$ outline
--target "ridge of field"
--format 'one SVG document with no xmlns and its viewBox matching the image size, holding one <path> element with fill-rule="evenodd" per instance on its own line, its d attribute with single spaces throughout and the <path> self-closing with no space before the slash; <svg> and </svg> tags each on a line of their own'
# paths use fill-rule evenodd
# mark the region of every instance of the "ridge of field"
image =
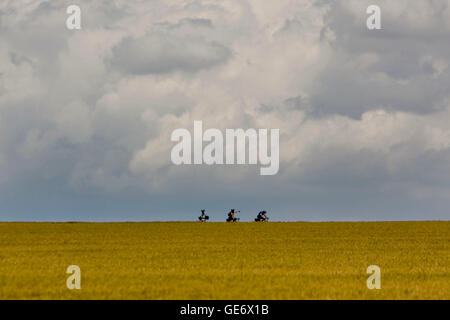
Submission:
<svg viewBox="0 0 450 320">
<path fill-rule="evenodd" d="M 189 223 L 185 222 L 147 223 L 0 223 L 0 299 L 450 299 L 450 221 L 422 222 L 408 222 L 250 223 Z M 81 290 L 68 290 L 66 286 L 66 270 L 69 265 L 78 265 L 81 269 Z M 381 269 L 381 290 L 369 290 L 366 285 L 368 265 L 378 265 Z"/>
</svg>

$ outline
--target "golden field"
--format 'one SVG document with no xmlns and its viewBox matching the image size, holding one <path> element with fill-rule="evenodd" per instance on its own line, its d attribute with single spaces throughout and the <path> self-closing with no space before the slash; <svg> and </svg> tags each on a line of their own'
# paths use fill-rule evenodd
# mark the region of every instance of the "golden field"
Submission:
<svg viewBox="0 0 450 320">
<path fill-rule="evenodd" d="M 153 223 L 0 223 L 0 299 L 450 299 L 450 222 L 303 223 L 185 223 L 181 222 Z M 66 267 L 77 264 L 81 269 L 81 290 L 68 290 L 66 286 Z M 369 290 L 366 285 L 368 265 L 378 265 L 381 269 L 381 290 Z"/>
</svg>

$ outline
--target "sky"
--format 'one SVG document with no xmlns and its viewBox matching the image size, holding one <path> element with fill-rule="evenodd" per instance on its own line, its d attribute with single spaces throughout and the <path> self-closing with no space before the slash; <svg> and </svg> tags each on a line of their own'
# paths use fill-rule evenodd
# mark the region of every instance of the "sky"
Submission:
<svg viewBox="0 0 450 320">
<path fill-rule="evenodd" d="M 2 0 L 0 4 L 0 221 L 124 221 L 193 220 L 204 207 L 214 221 L 223 221 L 229 208 L 240 209 L 242 220 L 251 220 L 263 208 L 275 221 L 414 220 L 450 220 L 450 0 L 276 0 L 167 0 L 139 1 L 133 0 L 55 1 L 33 0 Z M 280 167 L 277 175 L 261 176 L 255 165 L 174 165 L 171 161 L 171 133 L 178 128 L 192 129 L 195 120 L 202 120 L 204 128 L 264 128 L 280 130 Z M 381 30 L 368 30 L 366 9 L 371 3 L 381 7 Z M 68 30 L 66 8 L 74 3 L 81 8 L 81 30 Z"/>
</svg>

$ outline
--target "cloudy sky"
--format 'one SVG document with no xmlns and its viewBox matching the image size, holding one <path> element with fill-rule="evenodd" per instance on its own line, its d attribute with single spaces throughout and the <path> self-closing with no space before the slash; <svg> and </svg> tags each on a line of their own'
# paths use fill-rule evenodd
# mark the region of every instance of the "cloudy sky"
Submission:
<svg viewBox="0 0 450 320">
<path fill-rule="evenodd" d="M 84 220 L 88 221 L 145 220 L 188 220 L 197 217 L 200 209 L 205 208 L 214 220 L 223 220 L 227 209 L 240 208 L 244 219 L 249 219 L 265 208 L 274 220 L 377 220 L 450 219 L 450 0 L 263 0 L 112 0 L 78 1 L 2 0 L 0 4 L 0 220 Z M 174 166 L 170 160 L 171 132 L 178 128 L 192 129 L 194 120 L 202 120 L 204 128 L 280 128 L 280 170 L 276 176 L 259 176 L 259 166 Z M 366 8 L 371 4 L 380 5 L 382 12 L 382 30 L 368 30 Z M 82 30 L 68 30 L 66 9 L 71 3 L 81 6 Z"/>
</svg>

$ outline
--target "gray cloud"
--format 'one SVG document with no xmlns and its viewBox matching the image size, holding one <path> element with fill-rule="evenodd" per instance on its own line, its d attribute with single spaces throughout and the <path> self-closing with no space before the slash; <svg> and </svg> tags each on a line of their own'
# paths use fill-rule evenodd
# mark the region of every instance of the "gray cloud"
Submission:
<svg viewBox="0 0 450 320">
<path fill-rule="evenodd" d="M 190 2 L 180 0 L 168 3 L 161 1 L 94 1 L 82 3 L 82 31 L 70 31 L 65 28 L 65 8 L 71 1 L 17 1 L 0 4 L 0 220 L 77 220 L 189 219 L 198 207 L 217 208 L 217 214 L 229 206 L 242 208 L 244 216 L 262 207 L 274 212 L 277 218 L 294 220 L 393 219 L 449 219 L 450 171 L 450 46 L 449 1 L 376 1 L 382 8 L 382 31 L 369 32 L 365 29 L 366 7 L 374 1 L 232 1 L 214 3 L 198 0 Z M 204 127 L 229 128 L 281 128 L 280 173 L 273 177 L 260 177 L 255 167 L 225 167 L 173 166 L 170 161 L 170 133 L 177 128 L 192 128 L 193 120 L 203 120 Z"/>
<path fill-rule="evenodd" d="M 329 41 L 336 53 L 319 81 L 316 90 L 310 99 L 316 108 L 324 113 L 337 113 L 358 117 L 365 111 L 382 107 L 388 110 L 398 110 L 422 113 L 429 113 L 446 108 L 449 99 L 450 69 L 448 68 L 450 55 L 450 45 L 444 39 L 450 38 L 450 29 L 448 25 L 448 1 L 420 1 L 413 4 L 402 0 L 393 2 L 385 1 L 346 1 L 335 1 L 330 5 L 330 9 L 325 18 L 324 34 L 332 35 L 331 39 L 326 37 L 323 41 Z M 378 4 L 382 9 L 382 30 L 373 32 L 365 28 L 365 8 L 372 3 Z"/>
<path fill-rule="evenodd" d="M 231 51 L 227 48 L 219 43 L 214 41 L 206 41 L 202 39 L 180 37 L 170 34 L 150 34 L 136 39 L 126 38 L 116 47 L 112 50 L 114 55 L 111 62 L 114 67 L 124 72 L 138 75 L 149 74 L 158 74 L 167 73 L 175 71 L 192 72 L 210 68 L 226 62 L 231 57 Z"/>
</svg>

